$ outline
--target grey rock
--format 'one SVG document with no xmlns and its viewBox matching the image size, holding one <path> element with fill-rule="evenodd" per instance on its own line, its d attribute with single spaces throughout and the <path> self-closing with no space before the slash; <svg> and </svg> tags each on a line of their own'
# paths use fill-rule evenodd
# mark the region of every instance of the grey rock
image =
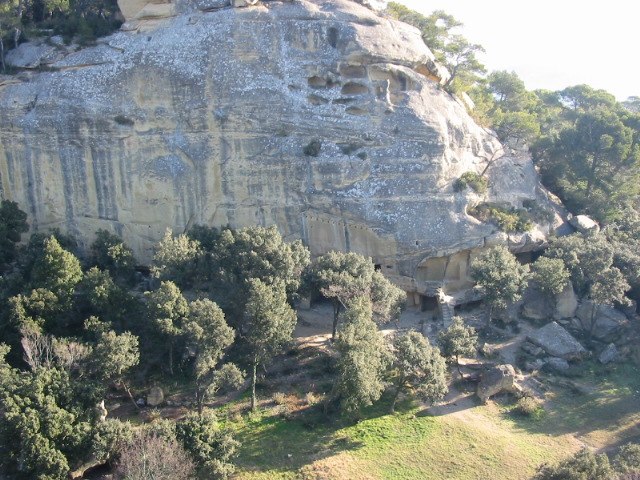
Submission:
<svg viewBox="0 0 640 480">
<path fill-rule="evenodd" d="M 576 216 L 569 216 L 568 219 L 570 224 L 577 230 L 582 233 L 596 233 L 600 231 L 600 227 L 597 222 L 596 222 L 589 217 L 585 215 L 578 215 Z"/>
<path fill-rule="evenodd" d="M 583 357 L 587 354 L 587 350 L 564 328 L 554 321 L 531 333 L 526 337 L 529 341 L 545 350 L 549 355 L 562 358 L 566 360 L 579 359 Z"/>
<path fill-rule="evenodd" d="M 16 48 L 9 51 L 6 55 L 5 59 L 7 64 L 20 68 L 27 68 L 31 69 L 36 68 L 43 64 L 50 63 L 62 57 L 58 49 L 55 45 L 50 45 L 39 39 L 38 41 L 22 43 Z"/>
<path fill-rule="evenodd" d="M 146 404 L 152 407 L 156 407 L 160 405 L 164 402 L 164 393 L 162 389 L 157 386 L 153 386 L 150 390 L 146 398 Z"/>
<path fill-rule="evenodd" d="M 619 358 L 619 353 L 615 344 L 611 343 L 601 352 L 598 358 L 600 363 L 605 365 L 615 361 Z"/>
<path fill-rule="evenodd" d="M 537 321 L 549 319 L 553 316 L 553 307 L 546 296 L 542 295 L 537 289 L 529 288 L 525 293 L 525 297 L 523 301 L 521 312 L 522 317 L 532 320 Z"/>
<path fill-rule="evenodd" d="M 553 357 L 549 357 L 551 358 L 546 359 L 544 367 L 549 370 L 562 373 L 568 371 L 570 367 L 569 363 L 563 358 Z"/>
<path fill-rule="evenodd" d="M 578 306 L 578 300 L 572 285 L 568 285 L 560 294 L 556 295 L 556 302 L 554 316 L 555 320 L 565 319 L 574 317 Z"/>
<path fill-rule="evenodd" d="M 302 239 L 316 256 L 331 250 L 354 251 L 368 256 L 415 290 L 422 287 L 411 280 L 438 270 L 423 262 L 462 253 L 436 281 L 467 274 L 468 251 L 485 247 L 485 238 L 496 230 L 466 214 L 472 196 L 452 191 L 454 181 L 467 171 L 481 172 L 502 147 L 493 136 L 475 123 L 462 106 L 440 87 L 448 75 L 425 45 L 417 29 L 381 16 L 350 0 L 276 2 L 244 9 L 222 8 L 206 12 L 190 6 L 133 0 L 120 2 L 126 19 L 137 24 L 103 39 L 95 46 L 71 53 L 52 65 L 55 71 L 33 74 L 32 79 L 0 88 L 0 172 L 3 198 L 19 202 L 33 228 L 59 228 L 77 238 L 81 249 L 88 249 L 98 228 L 119 233 L 143 264 L 151 261 L 154 245 L 168 228 L 182 232 L 187 225 L 275 225 L 287 239 Z M 510 150 L 485 172 L 491 186 L 485 200 L 519 206 L 525 199 L 540 201 L 539 179 L 528 154 Z M 528 234 L 501 238 L 521 250 L 544 243 L 544 226 Z M 303 149 L 316 137 L 323 146 L 317 157 L 304 156 Z M 340 148 L 344 145 L 356 146 L 359 157 Z"/>
<path fill-rule="evenodd" d="M 587 300 L 582 302 L 578 308 L 576 314 L 577 320 L 576 324 L 586 332 L 590 332 L 594 338 L 602 341 L 609 342 L 616 340 L 620 335 L 628 323 L 627 317 L 621 312 L 611 306 L 605 305 L 595 306 L 592 302 Z M 596 308 L 594 317 L 592 326 L 592 314 Z"/>
<path fill-rule="evenodd" d="M 544 366 L 546 362 L 543 359 L 539 358 L 532 362 L 526 362 L 525 365 L 525 369 L 530 372 L 537 371 L 541 370 Z"/>
<path fill-rule="evenodd" d="M 518 384 L 515 370 L 513 366 L 509 364 L 504 364 L 491 367 L 483 373 L 477 388 L 477 395 L 484 404 L 491 397 L 499 393 L 505 392 L 512 393 L 517 395 L 521 393 L 522 389 Z"/>
<path fill-rule="evenodd" d="M 146 404 L 146 402 L 144 398 L 138 398 L 135 403 L 139 407 L 144 407 Z"/>
<path fill-rule="evenodd" d="M 540 347 L 529 342 L 523 342 L 521 346 L 521 349 L 527 353 L 534 356 L 538 356 L 542 354 L 544 350 Z"/>
</svg>

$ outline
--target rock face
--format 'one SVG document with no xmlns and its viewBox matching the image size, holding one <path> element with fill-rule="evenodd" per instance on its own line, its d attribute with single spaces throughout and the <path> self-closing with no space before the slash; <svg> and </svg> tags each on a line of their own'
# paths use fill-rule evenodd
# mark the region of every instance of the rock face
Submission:
<svg viewBox="0 0 640 480">
<path fill-rule="evenodd" d="M 572 285 L 568 285 L 561 293 L 556 296 L 556 302 L 554 316 L 555 319 L 562 319 L 574 317 L 578 306 L 578 300 Z"/>
<path fill-rule="evenodd" d="M 217 226 L 277 225 L 286 239 L 302 238 L 315 255 L 335 249 L 367 254 L 409 291 L 422 282 L 447 280 L 453 287 L 468 284 L 468 262 L 487 242 L 506 242 L 524 249 L 543 241 L 546 231 L 495 237 L 495 228 L 466 215 L 468 204 L 481 200 L 472 192 L 453 193 L 452 183 L 465 171 L 482 172 L 490 158 L 498 158 L 487 170 L 491 188 L 484 200 L 521 206 L 522 200 L 542 200 L 536 173 L 529 158 L 524 153 L 500 155 L 502 147 L 493 136 L 475 124 L 460 104 L 439 86 L 448 73 L 438 66 L 415 28 L 381 17 L 368 8 L 347 0 L 302 0 L 294 2 L 264 2 L 244 8 L 229 8 L 214 0 L 170 2 L 142 1 L 121 2 L 128 29 L 101 40 L 97 46 L 71 53 L 48 67 L 52 71 L 19 76 L 15 81 L 0 83 L 0 194 L 19 203 L 35 229 L 57 227 L 76 236 L 85 249 L 96 230 L 102 228 L 120 234 L 144 263 L 150 260 L 153 245 L 168 227 L 180 233 L 195 223 Z"/>
<path fill-rule="evenodd" d="M 516 373 L 513 366 L 509 364 L 505 364 L 492 367 L 483 373 L 477 388 L 477 395 L 482 402 L 486 403 L 489 398 L 499 393 L 506 392 L 516 394 L 520 394 L 522 389 L 516 380 Z"/>
<path fill-rule="evenodd" d="M 583 301 L 576 311 L 577 325 L 585 331 L 590 332 L 593 337 L 599 340 L 610 342 L 618 338 L 628 323 L 627 317 L 621 312 L 610 306 L 602 305 L 595 307 L 591 301 Z M 593 308 L 597 308 L 595 315 L 592 316 Z"/>
<path fill-rule="evenodd" d="M 550 356 L 562 358 L 566 360 L 580 359 L 587 353 L 586 349 L 570 334 L 561 326 L 557 322 L 552 322 L 526 336 L 528 340 L 546 351 Z"/>
</svg>

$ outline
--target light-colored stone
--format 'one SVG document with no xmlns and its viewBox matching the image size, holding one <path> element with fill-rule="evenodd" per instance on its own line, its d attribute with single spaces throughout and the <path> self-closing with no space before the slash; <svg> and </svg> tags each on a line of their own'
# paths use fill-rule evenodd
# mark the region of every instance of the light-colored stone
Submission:
<svg viewBox="0 0 640 480">
<path fill-rule="evenodd" d="M 577 230 L 582 233 L 596 233 L 600 231 L 600 227 L 597 222 L 585 215 L 577 215 L 575 216 L 569 216 L 568 219 L 570 224 Z"/>
<path fill-rule="evenodd" d="M 252 6 L 258 3 L 258 0 L 231 0 L 232 4 L 232 6 L 237 8 L 241 7 L 245 7 Z"/>
<path fill-rule="evenodd" d="M 523 389 L 518 384 L 515 370 L 513 366 L 509 364 L 500 365 L 494 366 L 483 372 L 477 388 L 477 395 L 483 403 L 487 402 L 489 398 L 499 393 L 506 392 L 519 395 Z"/>
<path fill-rule="evenodd" d="M 100 400 L 102 401 L 98 403 L 95 408 L 97 418 L 99 422 L 105 422 L 107 417 L 108 413 L 107 409 L 106 409 L 104 400 Z"/>
<path fill-rule="evenodd" d="M 25 68 L 32 69 L 37 68 L 43 65 L 52 63 L 63 57 L 59 47 L 47 43 L 41 40 L 31 42 L 26 42 L 21 44 L 16 48 L 9 51 L 6 55 L 5 61 L 9 65 L 19 68 Z"/>
<path fill-rule="evenodd" d="M 619 353 L 615 344 L 611 343 L 601 352 L 598 358 L 599 362 L 606 365 L 617 360 L 619 356 Z"/>
<path fill-rule="evenodd" d="M 607 305 L 601 305 L 597 307 L 590 301 L 583 301 L 578 308 L 576 312 L 577 321 L 576 324 L 586 332 L 590 333 L 595 338 L 602 341 L 610 342 L 618 338 L 628 323 L 628 319 L 623 313 L 612 307 Z M 593 316 L 593 308 L 597 308 Z"/>
<path fill-rule="evenodd" d="M 567 286 L 560 294 L 556 295 L 556 302 L 554 316 L 555 320 L 570 318 L 574 317 L 578 306 L 578 300 L 571 284 Z"/>
<path fill-rule="evenodd" d="M 164 402 L 164 394 L 163 389 L 157 386 L 153 386 L 150 390 L 146 398 L 146 405 L 153 407 L 156 407 L 160 405 Z"/>
<path fill-rule="evenodd" d="M 177 15 L 148 25 L 145 34 L 120 31 L 51 65 L 55 71 L 33 75 L 29 82 L 0 85 L 0 190 L 2 198 L 14 200 L 29 214 L 29 223 L 35 231 L 58 227 L 77 238 L 80 248 L 87 250 L 98 228 L 120 234 L 142 263 L 150 262 L 153 247 L 168 227 L 180 233 L 193 224 L 220 226 L 276 225 L 286 239 L 303 239 L 315 256 L 332 250 L 353 251 L 373 258 L 386 274 L 406 279 L 445 281 L 455 290 L 469 285 L 468 264 L 496 229 L 465 214 L 471 199 L 453 191 L 453 182 L 465 171 L 481 172 L 502 147 L 492 135 L 474 123 L 467 113 L 440 85 L 448 75 L 422 41 L 419 30 L 380 16 L 369 9 L 348 0 L 302 0 L 294 2 L 271 2 L 244 9 L 222 8 L 206 12 L 189 2 L 120 1 L 125 17 L 133 23 L 162 14 Z M 492 163 L 486 172 L 491 188 L 486 201 L 516 204 L 539 198 L 539 179 L 528 155 L 511 150 Z M 529 234 L 500 240 L 518 249 L 535 247 L 544 241 L 544 231 L 537 229 Z M 314 139 L 322 145 L 317 157 L 302 153 Z M 418 293 L 423 283 L 411 287 Z"/>
<path fill-rule="evenodd" d="M 580 359 L 587 354 L 586 349 L 566 330 L 554 321 L 535 331 L 527 335 L 527 339 L 531 342 L 545 350 L 549 355 L 562 358 L 566 360 Z"/>
</svg>

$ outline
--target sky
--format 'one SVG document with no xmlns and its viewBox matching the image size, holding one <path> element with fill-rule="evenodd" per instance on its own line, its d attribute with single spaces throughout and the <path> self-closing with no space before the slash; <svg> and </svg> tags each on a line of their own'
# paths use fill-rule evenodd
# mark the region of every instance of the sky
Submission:
<svg viewBox="0 0 640 480">
<path fill-rule="evenodd" d="M 470 42 L 482 44 L 486 51 L 483 61 L 489 70 L 503 70 L 514 71 L 522 78 L 529 89 L 545 88 L 556 91 L 570 85 L 585 84 L 611 92 L 620 100 L 640 95 L 640 3 L 636 0 L 579 1 L 570 0 L 395 0 L 426 15 L 441 8 L 465 24 L 460 31 Z"/>
</svg>

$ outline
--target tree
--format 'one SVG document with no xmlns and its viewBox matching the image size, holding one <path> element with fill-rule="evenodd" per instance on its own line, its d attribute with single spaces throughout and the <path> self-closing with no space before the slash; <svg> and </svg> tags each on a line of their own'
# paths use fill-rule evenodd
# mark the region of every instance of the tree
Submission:
<svg viewBox="0 0 640 480">
<path fill-rule="evenodd" d="M 183 328 L 189 313 L 189 306 L 187 301 L 183 296 L 178 287 L 172 281 L 163 281 L 157 290 L 150 292 L 144 292 L 147 299 L 147 317 L 156 330 L 163 336 L 166 342 L 169 355 L 169 369 L 172 376 L 173 374 L 173 356 L 175 347 L 178 341 L 182 339 L 184 332 Z"/>
<path fill-rule="evenodd" d="M 44 241 L 43 250 L 40 257 L 32 269 L 31 280 L 34 288 L 44 288 L 49 290 L 55 294 L 61 301 L 66 302 L 70 301 L 76 286 L 83 277 L 81 266 L 79 261 L 73 254 L 62 248 L 56 237 L 52 235 Z"/>
<path fill-rule="evenodd" d="M 3 200 L 0 205 L 0 265 L 12 262 L 16 256 L 16 245 L 20 242 L 22 234 L 28 231 L 27 214 L 20 210 L 17 203 L 7 200 Z M 1 6 L 0 8 L 0 22 L 1 20 Z"/>
<path fill-rule="evenodd" d="M 202 412 L 207 393 L 214 387 L 213 391 L 221 387 L 229 381 L 237 385 L 238 375 L 234 374 L 239 371 L 236 366 L 226 368 L 222 376 L 216 370 L 218 363 L 223 356 L 227 348 L 233 343 L 235 334 L 232 328 L 227 325 L 223 312 L 214 302 L 206 299 L 190 302 L 188 317 L 183 327 L 188 347 L 194 356 L 194 370 L 197 411 Z"/>
<path fill-rule="evenodd" d="M 109 271 L 111 275 L 129 282 L 133 280 L 133 276 L 136 262 L 132 250 L 124 243 L 120 237 L 105 230 L 98 230 L 96 233 L 96 238 L 91 246 L 93 261 L 98 268 Z"/>
<path fill-rule="evenodd" d="M 505 246 L 499 246 L 488 249 L 478 256 L 471 264 L 471 276 L 476 282 L 478 286 L 482 287 L 485 293 L 485 301 L 489 305 L 488 320 L 491 321 L 493 310 L 498 309 L 504 309 L 510 304 L 520 299 L 523 292 L 527 285 L 529 269 L 527 265 L 520 265 L 513 254 Z"/>
<path fill-rule="evenodd" d="M 156 276 L 162 279 L 173 281 L 182 286 L 190 286 L 193 282 L 193 272 L 197 270 L 197 263 L 202 254 L 199 242 L 190 238 L 185 234 L 181 234 L 173 238 L 172 230 L 167 229 L 164 236 L 156 247 L 153 262 L 153 271 Z"/>
<path fill-rule="evenodd" d="M 531 272 L 532 270 L 531 280 L 537 285 L 541 292 L 549 296 L 559 295 L 570 282 L 570 274 L 562 260 L 557 258 L 542 257 L 538 258 L 532 265 Z"/>
<path fill-rule="evenodd" d="M 168 479 L 177 480 L 191 480 L 195 473 L 195 465 L 189 455 L 175 438 L 167 438 L 146 430 L 142 430 L 136 433 L 133 438 L 122 450 L 119 455 L 120 459 L 117 468 L 118 478 L 130 480 Z"/>
<path fill-rule="evenodd" d="M 613 480 L 614 476 L 607 457 L 605 454 L 595 454 L 584 448 L 573 456 L 553 466 L 547 464 L 540 466 L 533 480 Z"/>
<path fill-rule="evenodd" d="M 297 320 L 295 311 L 291 308 L 287 302 L 286 288 L 284 282 L 278 282 L 272 285 L 267 284 L 258 279 L 250 279 L 249 284 L 249 295 L 245 311 L 245 324 L 247 328 L 244 338 L 249 348 L 252 368 L 251 387 L 251 409 L 256 410 L 256 397 L 257 368 L 259 364 L 264 364 L 275 355 L 281 352 L 285 345 L 292 340 L 292 336 Z"/>
<path fill-rule="evenodd" d="M 385 388 L 384 374 L 389 362 L 389 354 L 384 340 L 372 318 L 372 310 L 371 301 L 365 297 L 360 297 L 351 303 L 345 313 L 344 322 L 339 331 L 335 346 L 339 356 L 337 363 L 337 376 L 334 384 L 332 396 L 340 402 L 341 407 L 345 412 L 356 413 L 363 407 L 370 405 L 379 399 Z"/>
<path fill-rule="evenodd" d="M 355 299 L 364 296 L 370 299 L 373 303 L 373 308 L 377 321 L 383 323 L 397 317 L 406 296 L 403 291 L 392 284 L 379 272 L 375 272 L 375 267 L 370 258 L 354 253 L 346 253 L 333 251 L 318 258 L 310 267 L 305 274 L 305 281 L 308 289 L 317 291 L 332 302 L 333 310 L 332 339 L 335 339 L 341 312 Z"/>
<path fill-rule="evenodd" d="M 640 445 L 631 443 L 629 443 L 622 446 L 618 452 L 613 458 L 612 464 L 616 472 L 623 474 L 640 474 Z M 631 476 L 629 480 L 631 480 Z"/>
<path fill-rule="evenodd" d="M 250 227 L 237 230 L 226 228 L 220 231 L 199 227 L 189 234 L 201 241 L 207 253 L 203 262 L 204 272 L 203 276 L 209 283 L 212 296 L 226 313 L 228 321 L 243 334 L 245 328 L 242 323 L 245 306 L 249 292 L 249 279 L 256 278 L 267 284 L 284 283 L 288 300 L 291 304 L 295 299 L 301 282 L 301 274 L 311 260 L 309 250 L 299 241 L 289 243 L 284 240 L 275 226 L 266 228 L 262 227 Z"/>
<path fill-rule="evenodd" d="M 461 378 L 465 378 L 460 369 L 460 364 L 459 360 L 460 356 L 471 355 L 475 355 L 477 346 L 478 338 L 474 328 L 466 325 L 461 317 L 456 316 L 448 327 L 440 332 L 438 338 L 438 343 L 444 356 L 449 359 L 455 359 L 457 369 Z"/>
<path fill-rule="evenodd" d="M 128 332 L 123 333 L 119 335 L 112 330 L 101 334 L 99 339 L 93 350 L 93 365 L 98 377 L 104 382 L 117 381 L 123 386 L 133 404 L 137 406 L 136 402 L 124 380 L 124 373 L 139 363 L 138 337 Z"/>
<path fill-rule="evenodd" d="M 393 414 L 398 396 L 404 390 L 414 390 L 422 400 L 433 403 L 443 398 L 448 390 L 446 380 L 446 367 L 445 362 L 438 349 L 431 346 L 427 338 L 414 330 L 405 334 L 397 335 L 393 338 L 392 365 L 392 382 L 395 388 L 393 399 L 390 409 Z"/>
<path fill-rule="evenodd" d="M 218 479 L 226 479 L 234 472 L 235 468 L 232 461 L 240 444 L 232 436 L 230 432 L 220 426 L 214 414 L 208 413 L 206 414 L 190 414 L 176 424 L 176 435 L 178 439 L 193 459 L 203 478 Z"/>
</svg>

